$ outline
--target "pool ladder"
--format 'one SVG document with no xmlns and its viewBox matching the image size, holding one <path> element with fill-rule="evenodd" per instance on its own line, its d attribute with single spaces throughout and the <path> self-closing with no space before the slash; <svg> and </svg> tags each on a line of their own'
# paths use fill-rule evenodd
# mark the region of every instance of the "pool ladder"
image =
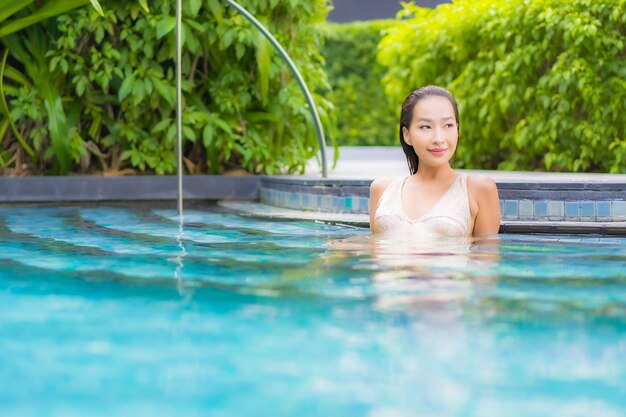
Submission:
<svg viewBox="0 0 626 417">
<path fill-rule="evenodd" d="M 327 169 L 327 160 L 325 139 L 322 124 L 313 97 L 299 71 L 294 63 L 282 46 L 265 26 L 258 21 L 254 16 L 234 0 L 223 0 L 235 9 L 240 14 L 252 23 L 264 36 L 285 61 L 296 79 L 301 90 L 304 95 L 310 110 L 315 128 L 321 153 L 322 173 L 322 178 L 327 178 L 328 174 Z M 177 135 L 176 145 L 178 193 L 177 198 L 177 210 L 181 223 L 183 218 L 183 184 L 182 179 L 183 175 L 182 156 L 182 92 L 181 87 L 182 71 L 181 67 L 182 53 L 182 0 L 176 0 L 176 129 Z"/>
</svg>

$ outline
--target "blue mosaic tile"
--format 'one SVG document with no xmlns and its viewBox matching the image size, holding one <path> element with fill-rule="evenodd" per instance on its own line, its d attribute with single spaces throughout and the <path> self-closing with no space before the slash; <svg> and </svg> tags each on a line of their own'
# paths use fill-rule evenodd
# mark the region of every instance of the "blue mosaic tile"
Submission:
<svg viewBox="0 0 626 417">
<path fill-rule="evenodd" d="M 316 195 L 315 205 L 318 209 L 322 207 L 323 206 L 323 202 L 322 197 L 324 197 L 320 194 Z"/>
<path fill-rule="evenodd" d="M 369 198 L 367 197 L 359 197 L 360 201 L 359 205 L 360 207 L 361 212 L 365 213 L 369 213 Z"/>
<path fill-rule="evenodd" d="M 334 207 L 336 211 L 344 211 L 346 208 L 346 204 L 343 197 L 333 197 L 333 207 Z"/>
<path fill-rule="evenodd" d="M 534 216 L 537 217 L 547 217 L 548 213 L 548 202 L 543 200 L 539 201 L 535 201 L 534 204 Z"/>
<path fill-rule="evenodd" d="M 609 201 L 597 201 L 596 204 L 596 217 L 610 217 L 611 215 L 611 202 Z"/>
<path fill-rule="evenodd" d="M 517 217 L 518 215 L 518 201 L 516 200 L 506 200 L 504 206 L 504 215 L 508 217 Z"/>
<path fill-rule="evenodd" d="M 298 205 L 298 193 L 292 192 L 290 192 L 289 203 L 293 206 L 297 207 Z"/>
<path fill-rule="evenodd" d="M 319 207 L 318 203 L 319 199 L 319 196 L 315 194 L 309 194 L 309 206 L 308 206 L 310 210 L 315 210 Z"/>
<path fill-rule="evenodd" d="M 564 217 L 564 202 L 562 201 L 549 201 L 548 204 L 548 216 L 551 217 Z"/>
<path fill-rule="evenodd" d="M 580 212 L 580 216 L 583 217 L 595 217 L 595 205 L 593 201 L 581 201 L 579 202 Z"/>
<path fill-rule="evenodd" d="M 626 201 L 613 201 L 613 219 L 616 220 L 622 220 L 620 221 L 626 220 Z"/>
<path fill-rule="evenodd" d="M 529 200 L 520 200 L 519 203 L 519 216 L 521 217 L 528 218 L 532 218 L 533 214 L 533 202 Z"/>
<path fill-rule="evenodd" d="M 565 202 L 565 216 L 569 218 L 575 218 L 579 217 L 579 204 L 576 200 L 576 202 Z"/>
<path fill-rule="evenodd" d="M 324 195 L 322 198 L 322 203 L 320 207 L 324 209 L 325 210 L 332 210 L 333 206 L 332 205 L 333 201 L 332 200 L 332 196 L 328 195 Z"/>
<path fill-rule="evenodd" d="M 504 200 L 500 199 L 499 202 L 500 208 L 500 212 L 503 213 L 504 213 Z"/>
<path fill-rule="evenodd" d="M 352 209 L 352 197 L 346 197 L 344 200 L 344 208 L 347 210 L 351 211 Z"/>
<path fill-rule="evenodd" d="M 352 203 L 352 211 L 355 212 L 360 212 L 360 203 L 361 199 L 358 197 L 353 197 L 352 199 L 351 197 Z"/>
<path fill-rule="evenodd" d="M 303 194 L 302 197 L 302 204 L 303 208 L 308 208 L 310 204 L 309 199 L 309 195 L 307 194 Z"/>
</svg>

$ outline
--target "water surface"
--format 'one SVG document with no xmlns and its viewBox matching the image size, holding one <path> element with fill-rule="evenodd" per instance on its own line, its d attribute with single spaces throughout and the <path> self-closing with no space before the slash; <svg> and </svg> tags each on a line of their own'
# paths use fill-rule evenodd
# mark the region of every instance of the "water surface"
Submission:
<svg viewBox="0 0 626 417">
<path fill-rule="evenodd" d="M 173 210 L 107 207 L 0 208 L 0 414 L 15 416 L 430 416 L 626 416 L 626 239 L 590 236 L 501 235 L 499 240 L 402 243 L 369 238 L 367 230 L 323 223 L 261 220 L 210 210 L 189 211 L 182 227 Z"/>
</svg>

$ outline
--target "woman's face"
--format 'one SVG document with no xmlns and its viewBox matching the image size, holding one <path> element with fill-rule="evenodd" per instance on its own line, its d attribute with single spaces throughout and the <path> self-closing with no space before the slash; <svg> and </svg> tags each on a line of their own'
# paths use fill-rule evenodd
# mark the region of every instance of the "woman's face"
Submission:
<svg viewBox="0 0 626 417">
<path fill-rule="evenodd" d="M 420 100 L 414 107 L 410 128 L 403 127 L 403 137 L 406 143 L 412 147 L 419 158 L 420 163 L 435 166 L 448 164 L 456 148 L 458 141 L 458 133 L 454 110 L 452 104 L 447 98 L 439 96 L 432 96 Z"/>
</svg>

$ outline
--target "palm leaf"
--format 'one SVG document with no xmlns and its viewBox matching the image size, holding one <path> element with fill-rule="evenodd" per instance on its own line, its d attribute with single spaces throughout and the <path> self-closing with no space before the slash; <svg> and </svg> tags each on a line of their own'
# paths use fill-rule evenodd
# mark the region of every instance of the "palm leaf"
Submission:
<svg viewBox="0 0 626 417">
<path fill-rule="evenodd" d="M 0 0 L 0 23 L 19 11 L 31 4 L 35 0 L 23 0 L 19 1 L 13 0 Z"/>
<path fill-rule="evenodd" d="M 6 100 L 4 92 L 4 72 L 9 51 L 8 49 L 5 49 L 0 67 L 0 109 L 5 116 L 8 120 L 12 130 L 16 137 L 19 142 L 27 153 L 34 159 L 36 159 L 36 155 L 32 148 L 28 145 L 22 136 L 19 132 L 10 114 Z"/>
<path fill-rule="evenodd" d="M 10 22 L 0 27 L 0 38 L 1 38 L 46 19 L 65 13 L 73 9 L 84 5 L 90 3 L 91 0 L 49 0 L 40 8 L 33 13 L 27 16 L 11 20 Z"/>
<path fill-rule="evenodd" d="M 257 34 L 255 39 L 257 67 L 258 79 L 262 103 L 266 107 L 268 100 L 271 62 L 270 49 L 269 43 L 265 37 L 260 34 Z"/>
<path fill-rule="evenodd" d="M 62 104 L 61 97 L 56 87 L 51 84 L 46 84 L 41 91 L 48 118 L 48 128 L 52 145 L 57 162 L 58 161 L 61 173 L 64 174 L 68 172 L 70 168 L 70 162 L 69 142 L 70 138 L 67 120 Z"/>
</svg>

